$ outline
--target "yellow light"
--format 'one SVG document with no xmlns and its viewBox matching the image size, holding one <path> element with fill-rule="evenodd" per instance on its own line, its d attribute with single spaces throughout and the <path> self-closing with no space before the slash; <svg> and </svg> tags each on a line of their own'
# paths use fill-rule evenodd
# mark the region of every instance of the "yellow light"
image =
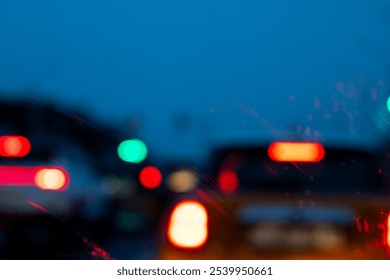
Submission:
<svg viewBox="0 0 390 280">
<path fill-rule="evenodd" d="M 169 223 L 168 230 L 168 240 L 174 245 L 181 248 L 198 248 L 204 245 L 207 239 L 208 235 L 208 216 L 207 212 L 205 208 L 201 203 L 194 201 L 183 201 L 177 205 L 172 213 Z"/>
<path fill-rule="evenodd" d="M 168 177 L 167 181 L 167 185 L 170 190 L 174 192 L 178 192 L 178 193 L 191 191 L 192 190 L 196 188 L 199 182 L 198 178 L 197 177 L 195 173 L 190 170 L 182 169 L 184 170 L 179 170 L 174 172 Z"/>
</svg>

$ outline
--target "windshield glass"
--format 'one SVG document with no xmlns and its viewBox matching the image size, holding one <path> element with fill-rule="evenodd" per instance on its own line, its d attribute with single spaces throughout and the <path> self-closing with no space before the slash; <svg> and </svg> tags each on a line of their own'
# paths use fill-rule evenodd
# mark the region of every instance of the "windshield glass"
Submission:
<svg viewBox="0 0 390 280">
<path fill-rule="evenodd" d="M 70 232 L 78 232 L 103 248 L 115 259 L 197 258 L 194 254 L 181 255 L 180 244 L 169 239 L 169 218 L 178 200 L 194 199 L 207 206 L 222 190 L 232 196 L 222 195 L 220 208 L 229 212 L 237 206 L 228 205 L 252 192 L 254 201 L 260 192 L 292 193 L 303 196 L 318 195 L 343 196 L 364 203 L 363 195 L 369 194 L 383 200 L 390 187 L 390 6 L 388 0 L 355 1 L 267 0 L 163 0 L 71 0 L 63 1 L 41 0 L 0 0 L 0 188 L 48 211 L 62 220 Z M 325 157 L 314 163 L 277 162 L 268 156 L 266 143 L 274 141 L 306 142 L 314 141 L 325 145 Z M 41 216 L 28 207 L 22 214 L 12 205 L 3 223 L 0 210 L 0 230 L 7 232 L 16 212 L 23 227 L 16 226 L 29 238 L 39 232 L 43 234 Z M 219 247 L 223 239 L 197 244 L 205 250 Z M 238 225 L 230 230 L 233 239 L 248 235 Z M 0 234 L 0 250 L 13 242 Z M 224 229 L 223 219 L 209 216 L 209 220 Z M 350 211 L 365 218 L 364 206 Z M 208 256 L 226 258 L 217 250 Z M 382 229 L 375 217 L 372 224 Z M 62 235 L 53 235 L 57 243 Z M 353 208 L 350 204 L 336 207 Z M 208 236 L 220 236 L 210 231 Z M 350 248 L 338 251 L 357 251 Z M 231 257 L 245 258 L 245 254 Z"/>
</svg>

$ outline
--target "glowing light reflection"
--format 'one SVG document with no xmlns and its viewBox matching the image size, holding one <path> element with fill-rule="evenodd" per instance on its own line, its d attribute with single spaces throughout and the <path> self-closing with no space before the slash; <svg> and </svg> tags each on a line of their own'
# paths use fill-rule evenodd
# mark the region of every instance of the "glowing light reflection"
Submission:
<svg viewBox="0 0 390 280">
<path fill-rule="evenodd" d="M 162 175 L 159 169 L 155 167 L 151 166 L 147 166 L 141 170 L 139 177 L 140 183 L 146 188 L 147 188 L 151 189 L 156 188 L 161 184 L 162 180 Z"/>
<path fill-rule="evenodd" d="M 1 136 L 0 139 L 0 156 L 9 157 L 23 157 L 27 155 L 30 151 L 31 149 L 31 145 L 29 141 L 26 137 L 20 136 Z"/>
<path fill-rule="evenodd" d="M 268 154 L 271 159 L 275 161 L 282 162 L 318 162 L 322 160 L 325 155 L 325 150 L 322 145 L 318 143 L 292 142 L 275 142 L 270 145 L 268 149 Z"/>
<path fill-rule="evenodd" d="M 388 214 L 387 223 L 387 245 L 389 249 L 390 247 L 390 213 Z"/>
<path fill-rule="evenodd" d="M 233 192 L 237 190 L 239 186 L 239 180 L 237 174 L 233 171 L 227 170 L 223 170 L 219 175 L 218 180 L 220 188 L 225 192 Z"/>
<path fill-rule="evenodd" d="M 182 169 L 184 170 L 179 170 L 172 173 L 170 175 L 167 180 L 167 185 L 170 190 L 174 192 L 178 192 L 178 193 L 191 191 L 191 190 L 195 189 L 199 182 L 198 178 L 195 173 L 190 170 L 188 170 Z"/>
<path fill-rule="evenodd" d="M 146 159 L 147 153 L 147 148 L 143 141 L 142 141 L 138 139 L 132 139 L 130 140 L 126 140 L 120 143 L 118 147 L 118 154 L 121 159 L 126 162 L 133 163 L 139 163 Z"/>
<path fill-rule="evenodd" d="M 40 170 L 35 174 L 34 181 L 37 187 L 47 190 L 58 190 L 63 189 L 66 185 L 67 181 L 67 177 L 65 173 L 61 170 L 55 168 L 51 169 L 47 168 L 45 168 Z"/>
<path fill-rule="evenodd" d="M 170 220 L 168 228 L 168 240 L 174 245 L 178 247 L 185 248 L 198 248 L 204 245 L 207 240 L 208 236 L 208 215 L 206 210 L 204 206 L 198 202 L 194 201 L 185 201 L 178 204 L 173 211 Z"/>
</svg>

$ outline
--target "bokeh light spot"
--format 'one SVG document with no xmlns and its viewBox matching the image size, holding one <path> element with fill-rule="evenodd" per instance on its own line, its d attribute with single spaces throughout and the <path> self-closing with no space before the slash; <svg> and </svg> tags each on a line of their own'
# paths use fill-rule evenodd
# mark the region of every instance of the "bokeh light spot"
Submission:
<svg viewBox="0 0 390 280">
<path fill-rule="evenodd" d="M 325 154 L 325 150 L 322 145 L 318 143 L 292 142 L 275 142 L 270 145 L 268 149 L 268 154 L 271 159 L 278 162 L 319 162 L 324 158 Z"/>
<path fill-rule="evenodd" d="M 68 178 L 65 172 L 61 170 L 54 168 L 53 169 L 47 168 L 43 168 L 45 169 L 40 169 L 36 174 L 34 178 L 35 185 L 42 189 L 47 190 L 60 190 L 66 187 L 68 179 Z"/>
<path fill-rule="evenodd" d="M 162 175 L 159 169 L 155 167 L 151 166 L 147 166 L 141 170 L 139 177 L 140 183 L 146 188 L 147 188 L 151 189 L 156 188 L 161 184 L 162 180 Z"/>
<path fill-rule="evenodd" d="M 387 100 L 387 109 L 390 113 L 390 95 Z"/>
<path fill-rule="evenodd" d="M 181 193 L 190 191 L 196 188 L 199 183 L 199 181 L 197 175 L 192 171 L 187 169 L 183 169 L 181 170 L 177 170 L 170 174 L 167 180 L 167 185 L 168 187 L 171 191 Z"/>
<path fill-rule="evenodd" d="M 237 190 L 239 186 L 239 180 L 237 174 L 233 171 L 227 170 L 223 170 L 219 175 L 218 180 L 220 188 L 225 192 L 233 192 Z"/>
<path fill-rule="evenodd" d="M 10 157 L 23 157 L 27 155 L 30 151 L 31 149 L 31 145 L 29 141 L 26 137 L 20 136 L 1 136 L 0 139 L 0 154 L 1 156 Z"/>
<path fill-rule="evenodd" d="M 147 153 L 147 148 L 144 142 L 138 139 L 132 139 L 130 140 L 126 140 L 120 143 L 118 147 L 118 154 L 121 159 L 126 162 L 135 163 L 139 163 L 146 159 Z"/>
<path fill-rule="evenodd" d="M 178 247 L 185 248 L 198 248 L 204 245 L 207 240 L 208 236 L 208 215 L 206 210 L 204 206 L 200 203 L 196 201 L 182 201 L 175 207 L 171 215 L 167 233 L 169 241 L 173 244 Z"/>
</svg>

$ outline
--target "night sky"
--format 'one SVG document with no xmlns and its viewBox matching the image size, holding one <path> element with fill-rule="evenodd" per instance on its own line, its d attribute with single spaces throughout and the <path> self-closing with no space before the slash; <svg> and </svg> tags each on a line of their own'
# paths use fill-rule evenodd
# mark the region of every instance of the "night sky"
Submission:
<svg viewBox="0 0 390 280">
<path fill-rule="evenodd" d="M 203 148 L 219 135 L 229 134 L 234 135 L 274 133 L 298 123 L 307 135 L 323 131 L 339 131 L 349 134 L 366 133 L 375 121 L 375 113 L 382 108 L 388 93 L 390 73 L 390 4 L 380 0 L 336 0 L 322 1 L 258 0 L 236 1 L 194 0 L 190 1 L 124 0 L 109 1 L 97 0 L 35 0 L 2 0 L 0 6 L 0 91 L 9 93 L 7 98 L 33 97 L 88 111 L 100 120 L 121 125 L 125 131 L 131 129 L 130 123 L 140 122 L 140 136 L 148 142 L 156 154 L 194 157 L 202 154 Z"/>
</svg>

